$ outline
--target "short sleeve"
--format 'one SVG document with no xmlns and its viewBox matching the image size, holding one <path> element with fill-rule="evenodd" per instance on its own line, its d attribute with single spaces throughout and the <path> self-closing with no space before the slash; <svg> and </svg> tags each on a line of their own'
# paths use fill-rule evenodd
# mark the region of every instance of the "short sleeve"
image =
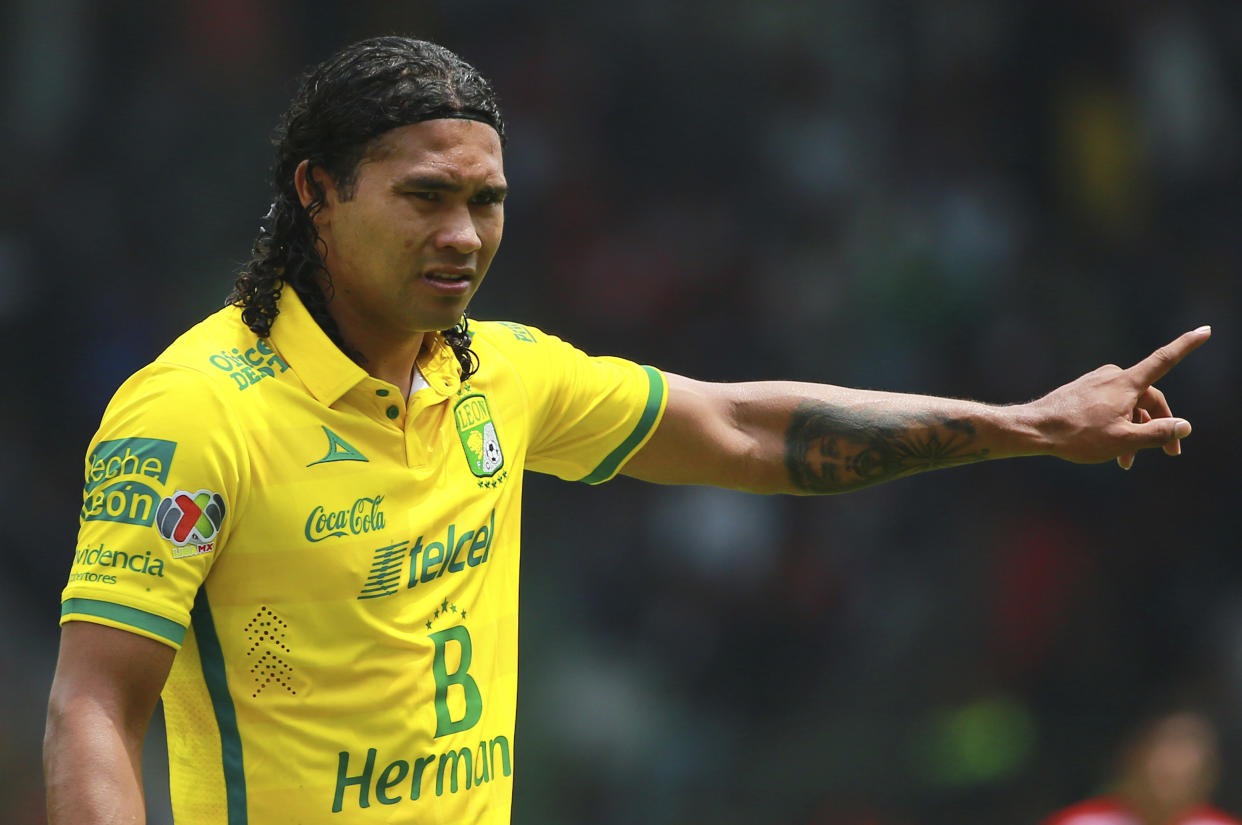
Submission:
<svg viewBox="0 0 1242 825">
<path fill-rule="evenodd" d="M 79 533 L 67 584 L 62 593 L 61 622 L 80 620 L 118 627 L 180 648 L 196 593 L 217 557 L 226 550 L 230 529 L 248 489 L 249 467 L 240 430 L 206 378 L 193 370 L 156 363 L 134 375 L 116 392 L 87 451 Z"/>
<path fill-rule="evenodd" d="M 662 372 L 618 357 L 592 357 L 560 339 L 523 326 L 528 346 L 511 348 L 532 405 L 531 439 L 526 462 L 527 469 L 597 485 L 612 478 L 653 433 L 664 411 L 667 392 Z"/>
</svg>

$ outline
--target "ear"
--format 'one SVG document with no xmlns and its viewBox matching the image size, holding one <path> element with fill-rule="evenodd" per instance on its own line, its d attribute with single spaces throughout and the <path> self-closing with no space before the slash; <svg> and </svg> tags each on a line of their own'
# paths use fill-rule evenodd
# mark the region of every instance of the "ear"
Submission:
<svg viewBox="0 0 1242 825">
<path fill-rule="evenodd" d="M 319 184 L 324 193 L 324 197 L 314 217 L 318 223 L 325 216 L 331 200 L 329 194 L 333 187 L 330 177 L 311 166 L 308 160 L 302 160 L 295 169 L 294 178 L 295 190 L 304 209 L 316 199 L 311 183 Z"/>
</svg>

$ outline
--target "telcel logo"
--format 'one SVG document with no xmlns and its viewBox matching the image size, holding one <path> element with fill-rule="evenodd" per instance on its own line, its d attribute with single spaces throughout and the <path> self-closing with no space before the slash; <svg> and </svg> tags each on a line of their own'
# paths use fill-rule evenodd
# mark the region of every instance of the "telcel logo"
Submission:
<svg viewBox="0 0 1242 825">
<path fill-rule="evenodd" d="M 385 517 L 380 505 L 383 500 L 383 495 L 358 498 L 350 507 L 336 510 L 327 510 L 322 506 L 316 506 L 307 517 L 304 532 L 307 541 L 318 542 L 331 538 L 339 538 L 349 534 L 358 535 L 381 530 L 385 527 Z"/>
<path fill-rule="evenodd" d="M 128 438 L 100 442 L 87 459 L 84 483 L 84 500 L 81 516 L 84 521 L 100 520 L 150 526 L 154 520 L 156 505 L 161 496 L 148 482 L 166 483 L 177 444 L 171 441 L 145 438 Z"/>
</svg>

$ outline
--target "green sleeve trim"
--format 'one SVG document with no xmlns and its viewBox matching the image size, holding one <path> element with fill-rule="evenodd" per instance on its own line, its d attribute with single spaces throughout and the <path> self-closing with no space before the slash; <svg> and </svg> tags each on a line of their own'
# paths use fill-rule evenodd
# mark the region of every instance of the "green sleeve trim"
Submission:
<svg viewBox="0 0 1242 825">
<path fill-rule="evenodd" d="M 648 366 L 642 366 L 649 383 L 649 393 L 645 408 L 635 428 L 624 441 L 607 456 L 595 470 L 579 481 L 590 484 L 598 484 L 608 480 L 616 473 L 621 465 L 649 435 L 663 408 L 665 392 L 665 382 L 658 370 Z"/>
<path fill-rule="evenodd" d="M 248 804 L 242 745 L 236 711 L 227 681 L 225 660 L 212 615 L 205 586 L 200 586 L 191 615 L 191 623 L 194 628 L 202 672 L 211 701 L 219 732 L 226 795 L 227 825 L 248 825 Z"/>
<path fill-rule="evenodd" d="M 94 599 L 80 598 L 69 598 L 62 603 L 61 617 L 65 617 L 74 614 L 97 617 L 133 627 L 167 640 L 177 646 L 182 644 L 186 632 L 186 628 L 168 619 L 134 608 Z"/>
</svg>

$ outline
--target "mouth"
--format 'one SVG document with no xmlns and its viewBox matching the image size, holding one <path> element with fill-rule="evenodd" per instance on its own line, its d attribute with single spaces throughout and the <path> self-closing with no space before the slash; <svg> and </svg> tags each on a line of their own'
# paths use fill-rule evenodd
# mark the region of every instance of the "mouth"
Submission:
<svg viewBox="0 0 1242 825">
<path fill-rule="evenodd" d="M 448 271 L 433 271 L 425 273 L 425 277 L 432 280 L 439 280 L 452 282 L 464 280 L 469 280 L 473 275 L 473 271 L 464 271 L 460 272 Z"/>
<path fill-rule="evenodd" d="M 423 273 L 422 277 L 432 288 L 438 291 L 456 294 L 468 290 L 475 276 L 475 270 L 470 267 L 438 267 Z"/>
</svg>

